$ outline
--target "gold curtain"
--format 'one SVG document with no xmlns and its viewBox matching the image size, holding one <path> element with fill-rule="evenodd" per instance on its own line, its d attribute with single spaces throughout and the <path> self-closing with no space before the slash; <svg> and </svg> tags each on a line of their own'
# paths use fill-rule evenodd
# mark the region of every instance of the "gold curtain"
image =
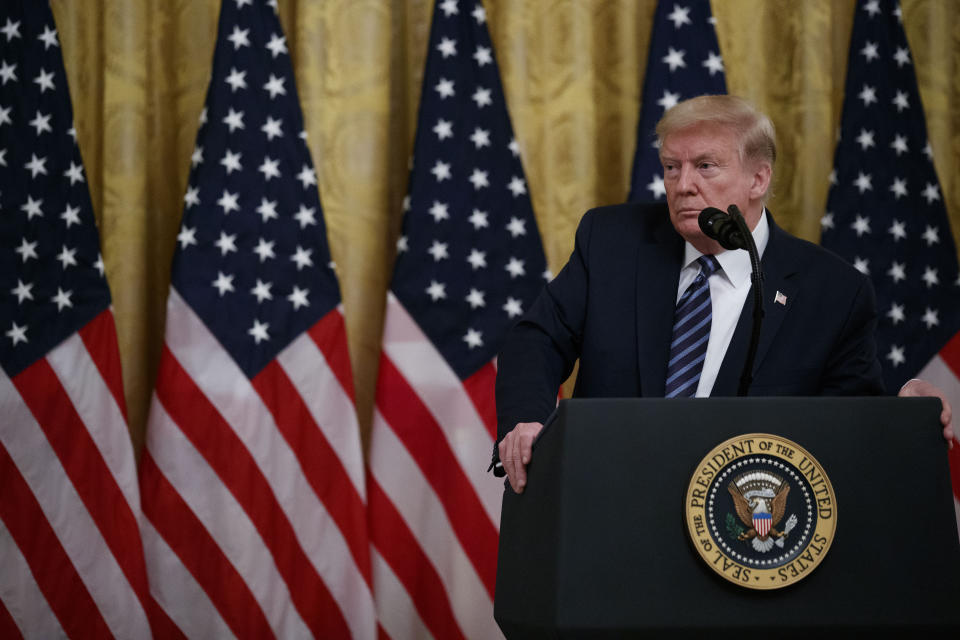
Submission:
<svg viewBox="0 0 960 640">
<path fill-rule="evenodd" d="M 70 85 L 78 137 L 100 230 L 118 328 L 132 438 L 139 453 L 161 344 L 169 273 L 198 119 L 205 97 L 216 33 L 220 0 L 52 0 Z M 371 416 L 385 301 L 412 148 L 433 0 L 279 0 L 319 183 L 329 237 L 342 288 L 360 420 L 366 436 Z M 587 207 L 624 200 L 627 190 L 655 0 L 485 0 L 489 24 L 550 267 L 556 272 L 570 253 L 576 224 Z M 779 131 L 781 155 L 772 209 L 785 229 L 817 241 L 842 103 L 845 73 L 855 5 L 854 0 L 712 0 L 730 91 L 750 98 L 771 115 Z M 910 41 L 937 167 L 956 239 L 960 232 L 960 94 L 960 3 L 943 0 L 903 0 L 903 21 Z"/>
</svg>

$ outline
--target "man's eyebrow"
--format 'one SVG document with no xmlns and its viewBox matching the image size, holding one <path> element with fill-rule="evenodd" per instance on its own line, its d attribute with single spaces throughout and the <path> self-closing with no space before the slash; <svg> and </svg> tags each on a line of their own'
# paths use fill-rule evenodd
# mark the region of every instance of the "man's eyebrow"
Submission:
<svg viewBox="0 0 960 640">
<path fill-rule="evenodd" d="M 720 154 L 717 150 L 711 150 L 702 153 L 694 157 L 692 160 L 694 164 L 698 164 L 703 161 L 706 160 L 716 161 Z M 661 162 L 668 161 L 677 161 L 677 158 L 661 152 L 660 157 Z"/>
</svg>

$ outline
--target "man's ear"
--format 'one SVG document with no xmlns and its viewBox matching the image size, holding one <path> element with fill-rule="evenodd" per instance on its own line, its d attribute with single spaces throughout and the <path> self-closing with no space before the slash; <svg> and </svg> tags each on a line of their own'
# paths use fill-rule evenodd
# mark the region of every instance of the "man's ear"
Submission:
<svg viewBox="0 0 960 640">
<path fill-rule="evenodd" d="M 753 178 L 750 191 L 750 197 L 757 200 L 762 199 L 768 191 L 772 175 L 772 169 L 768 162 L 759 162 L 754 170 L 752 176 Z"/>
</svg>

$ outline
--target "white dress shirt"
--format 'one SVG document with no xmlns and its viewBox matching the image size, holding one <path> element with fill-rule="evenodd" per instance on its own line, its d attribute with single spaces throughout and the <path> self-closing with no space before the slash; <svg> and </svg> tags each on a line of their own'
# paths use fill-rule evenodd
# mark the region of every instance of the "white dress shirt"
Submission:
<svg viewBox="0 0 960 640">
<path fill-rule="evenodd" d="M 715 255 L 721 267 L 709 279 L 712 308 L 711 327 L 704 364 L 695 397 L 709 397 L 716 380 L 720 367 L 731 340 L 751 286 L 751 267 L 749 253 L 743 250 L 727 250 Z M 700 269 L 696 261 L 703 254 L 686 241 L 683 265 L 679 281 L 677 301 L 699 273 Z M 763 256 L 769 237 L 769 227 L 765 209 L 752 233 L 759 255 Z"/>
</svg>

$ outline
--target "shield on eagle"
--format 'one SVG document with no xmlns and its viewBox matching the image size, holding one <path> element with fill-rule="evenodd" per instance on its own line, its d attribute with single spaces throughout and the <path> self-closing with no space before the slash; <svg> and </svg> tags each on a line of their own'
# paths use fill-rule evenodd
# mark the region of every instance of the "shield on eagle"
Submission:
<svg viewBox="0 0 960 640">
<path fill-rule="evenodd" d="M 764 537 L 769 534 L 772 524 L 773 516 L 769 513 L 752 513 L 752 524 L 757 533 L 760 537 Z"/>
</svg>

